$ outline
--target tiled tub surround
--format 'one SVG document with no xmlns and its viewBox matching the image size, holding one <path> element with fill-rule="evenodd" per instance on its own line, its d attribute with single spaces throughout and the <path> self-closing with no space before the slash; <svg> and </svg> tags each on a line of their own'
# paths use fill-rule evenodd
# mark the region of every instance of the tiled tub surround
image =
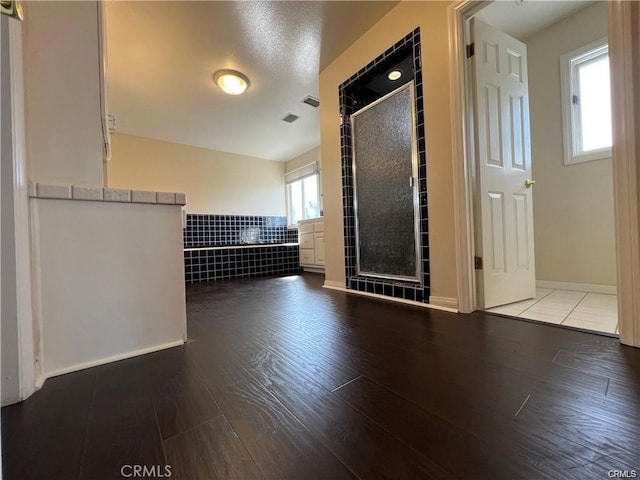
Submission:
<svg viewBox="0 0 640 480">
<path fill-rule="evenodd" d="M 188 214 L 184 231 L 184 248 L 231 246 L 250 244 L 282 244 L 298 242 L 298 230 L 287 228 L 287 217 L 275 216 L 248 216 L 226 215 Z"/>
<path fill-rule="evenodd" d="M 184 239 L 185 282 L 190 283 L 227 279 L 299 272 L 301 270 L 299 262 L 298 233 L 297 229 L 287 229 L 287 217 L 273 216 L 254 216 L 187 214 Z"/>
<path fill-rule="evenodd" d="M 426 154 L 424 124 L 424 103 L 422 81 L 420 31 L 416 29 L 386 51 L 339 86 L 340 111 L 343 119 L 340 126 L 341 136 L 342 180 L 345 250 L 345 264 L 346 288 L 354 290 L 384 295 L 391 297 L 429 303 L 430 283 L 426 165 Z M 354 200 L 354 184 L 351 127 L 348 119 L 350 115 L 378 99 L 377 96 L 362 95 L 363 86 L 379 75 L 387 71 L 408 54 L 412 56 L 414 71 L 416 130 L 418 161 L 418 174 L 420 227 L 419 238 L 422 260 L 422 277 L 418 283 L 356 275 L 356 234 Z"/>
<path fill-rule="evenodd" d="M 230 247 L 188 248 L 184 250 L 185 272 L 185 283 L 193 283 L 216 280 L 222 280 L 234 278 L 244 278 L 278 274 L 293 273 L 301 271 L 299 260 L 299 248 L 297 242 L 277 245 L 253 245 Z"/>
</svg>

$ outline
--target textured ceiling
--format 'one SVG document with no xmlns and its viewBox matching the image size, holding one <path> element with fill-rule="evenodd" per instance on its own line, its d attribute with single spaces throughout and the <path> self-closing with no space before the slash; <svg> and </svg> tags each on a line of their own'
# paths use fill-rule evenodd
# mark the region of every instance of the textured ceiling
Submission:
<svg viewBox="0 0 640 480">
<path fill-rule="evenodd" d="M 310 1 L 148 2 L 106 1 L 109 102 L 109 112 L 115 116 L 118 132 L 273 160 L 286 161 L 317 146 L 320 142 L 319 111 L 300 102 L 307 95 L 318 97 L 318 73 L 392 8 L 398 2 L 336 1 Z M 211 76 L 218 69 L 238 69 L 250 78 L 251 86 L 243 96 L 228 96 L 215 86 Z M 280 120 L 291 112 L 301 118 L 290 124 Z"/>
<path fill-rule="evenodd" d="M 518 39 L 523 40 L 535 33 L 549 26 L 594 3 L 594 1 L 572 0 L 559 1 L 541 0 L 524 0 L 520 2 L 514 1 L 495 1 L 483 9 L 477 16 L 481 19 L 500 30 Z"/>
</svg>

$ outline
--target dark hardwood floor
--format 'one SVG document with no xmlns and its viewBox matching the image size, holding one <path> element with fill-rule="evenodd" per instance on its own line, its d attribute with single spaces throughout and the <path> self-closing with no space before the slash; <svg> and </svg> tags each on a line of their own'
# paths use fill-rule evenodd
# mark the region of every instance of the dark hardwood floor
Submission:
<svg viewBox="0 0 640 480">
<path fill-rule="evenodd" d="M 184 346 L 54 378 L 27 401 L 1 410 L 4 480 L 55 479 L 112 479 L 133 478 L 135 464 L 146 467 L 147 478 L 161 478 L 171 472 L 171 479 L 428 479 L 606 479 L 623 472 L 640 477 L 640 350 L 621 346 L 616 339 L 486 314 L 458 315 L 345 294 L 321 288 L 323 278 L 310 274 L 191 285 L 187 288 L 189 342 Z"/>
</svg>

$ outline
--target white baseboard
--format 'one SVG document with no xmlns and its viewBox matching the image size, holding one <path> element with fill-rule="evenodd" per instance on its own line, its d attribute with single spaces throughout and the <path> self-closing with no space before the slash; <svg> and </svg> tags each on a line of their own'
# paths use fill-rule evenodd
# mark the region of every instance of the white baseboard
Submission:
<svg viewBox="0 0 640 480">
<path fill-rule="evenodd" d="M 325 280 L 323 287 L 323 288 L 334 289 L 342 291 L 346 289 L 346 286 L 344 282 L 340 282 Z"/>
<path fill-rule="evenodd" d="M 606 285 L 561 282 L 538 280 L 536 282 L 536 287 L 541 288 L 546 288 L 564 290 L 588 292 L 593 293 L 608 294 L 617 295 L 617 290 L 616 286 Z"/>
<path fill-rule="evenodd" d="M 15 404 L 21 402 L 25 400 L 40 389 L 44 383 L 46 379 L 46 377 L 42 375 L 39 375 L 35 378 L 33 387 L 28 395 L 22 395 L 19 397 L 12 398 L 8 398 L 3 400 L 0 406 L 4 407 L 10 405 Z"/>
<path fill-rule="evenodd" d="M 317 273 L 325 274 L 325 270 L 324 267 L 312 267 L 304 266 L 303 269 L 304 272 Z"/>
<path fill-rule="evenodd" d="M 73 365 L 49 372 L 45 372 L 38 380 L 41 386 L 46 379 L 65 374 L 109 363 L 163 350 L 183 345 L 185 342 L 184 338 L 175 341 L 124 353 L 100 359 Z"/>
<path fill-rule="evenodd" d="M 37 391 L 42 388 L 43 385 L 47 378 L 45 375 L 41 374 L 36 378 L 35 385 L 35 390 Z"/>
<path fill-rule="evenodd" d="M 0 406 L 3 407 L 19 403 L 20 402 L 25 399 L 18 397 L 20 396 L 12 396 L 14 397 L 4 398 L 1 403 Z"/>
<path fill-rule="evenodd" d="M 443 297 L 433 296 L 429 296 L 429 304 L 445 307 L 452 309 L 458 310 L 458 300 L 455 298 Z"/>
<path fill-rule="evenodd" d="M 343 285 L 342 287 L 335 285 L 339 282 L 325 282 L 323 288 L 330 289 L 356 295 L 380 299 L 381 300 L 388 301 L 410 305 L 425 308 L 450 312 L 453 313 L 459 313 L 457 308 L 451 308 L 443 306 L 409 300 L 372 293 L 359 291 L 345 288 Z M 457 301 L 455 306 L 457 307 Z"/>
</svg>

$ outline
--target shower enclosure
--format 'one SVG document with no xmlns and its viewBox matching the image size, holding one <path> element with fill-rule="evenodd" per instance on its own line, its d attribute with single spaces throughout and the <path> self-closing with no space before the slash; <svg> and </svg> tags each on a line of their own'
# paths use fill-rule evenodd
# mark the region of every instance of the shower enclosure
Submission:
<svg viewBox="0 0 640 480">
<path fill-rule="evenodd" d="M 418 174 L 417 148 L 415 134 L 416 130 L 414 81 L 410 81 L 351 115 L 351 132 L 353 153 L 352 164 L 354 183 L 354 201 L 356 248 L 356 275 L 402 280 L 412 282 L 420 282 L 421 276 L 420 221 L 417 182 Z"/>
<path fill-rule="evenodd" d="M 344 238 L 345 284 L 347 289 L 411 301 L 428 303 L 430 298 L 429 227 L 427 188 L 427 169 L 420 29 L 416 28 L 369 62 L 339 85 L 341 165 Z"/>
</svg>

